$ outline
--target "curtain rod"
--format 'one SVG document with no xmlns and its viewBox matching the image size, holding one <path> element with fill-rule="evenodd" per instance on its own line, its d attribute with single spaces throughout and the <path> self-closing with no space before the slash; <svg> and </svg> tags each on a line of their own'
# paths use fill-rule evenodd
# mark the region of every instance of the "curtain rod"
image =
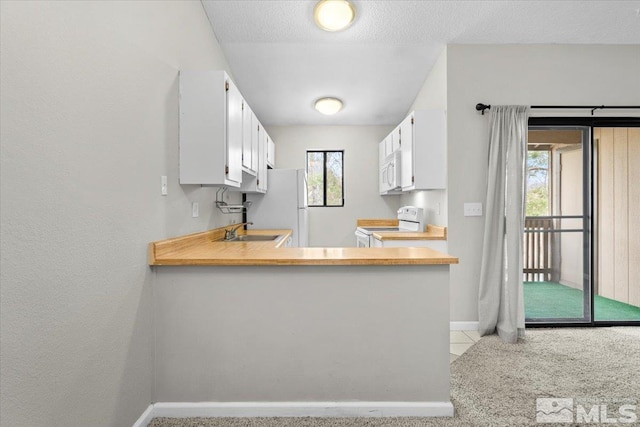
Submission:
<svg viewBox="0 0 640 427">
<path fill-rule="evenodd" d="M 591 115 L 593 116 L 595 110 L 602 109 L 640 109 L 640 106 L 607 106 L 603 105 L 599 106 L 573 106 L 565 105 L 561 106 L 553 105 L 534 105 L 529 108 L 536 109 L 591 109 Z M 483 116 L 486 110 L 491 108 L 491 105 L 487 105 L 482 103 L 478 103 L 475 107 L 477 111 L 481 111 Z"/>
</svg>

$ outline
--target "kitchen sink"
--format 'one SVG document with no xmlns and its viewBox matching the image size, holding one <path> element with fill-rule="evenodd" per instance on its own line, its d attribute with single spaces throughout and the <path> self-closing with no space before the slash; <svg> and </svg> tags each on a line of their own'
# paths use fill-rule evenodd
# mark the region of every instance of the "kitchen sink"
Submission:
<svg viewBox="0 0 640 427">
<path fill-rule="evenodd" d="M 273 241 L 281 237 L 278 235 L 241 235 L 229 240 L 222 240 L 228 242 L 240 242 L 263 241 Z"/>
</svg>

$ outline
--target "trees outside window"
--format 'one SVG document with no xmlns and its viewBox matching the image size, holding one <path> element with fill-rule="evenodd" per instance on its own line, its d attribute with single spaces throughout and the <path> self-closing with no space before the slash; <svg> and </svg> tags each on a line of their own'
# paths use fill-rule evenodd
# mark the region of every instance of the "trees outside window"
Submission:
<svg viewBox="0 0 640 427">
<path fill-rule="evenodd" d="M 549 189 L 550 150 L 541 150 L 539 151 L 527 151 L 527 158 L 526 211 L 526 216 L 550 216 Z"/>
<path fill-rule="evenodd" d="M 344 206 L 344 185 L 343 181 L 344 163 L 344 151 L 340 150 L 309 150 L 307 154 L 308 203 L 312 207 L 337 207 Z"/>
</svg>

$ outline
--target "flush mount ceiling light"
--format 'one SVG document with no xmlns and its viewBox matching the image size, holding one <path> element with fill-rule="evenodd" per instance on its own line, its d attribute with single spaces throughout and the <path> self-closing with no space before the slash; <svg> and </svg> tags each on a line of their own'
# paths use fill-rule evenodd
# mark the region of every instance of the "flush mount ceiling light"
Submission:
<svg viewBox="0 0 640 427">
<path fill-rule="evenodd" d="M 342 101 L 340 99 L 329 97 L 318 99 L 315 103 L 315 109 L 319 112 L 326 115 L 331 115 L 335 114 L 340 111 L 343 105 Z"/>
<path fill-rule="evenodd" d="M 320 0 L 314 8 L 314 18 L 317 25 L 322 29 L 326 31 L 339 31 L 348 27 L 355 20 L 355 8 L 348 0 Z"/>
</svg>

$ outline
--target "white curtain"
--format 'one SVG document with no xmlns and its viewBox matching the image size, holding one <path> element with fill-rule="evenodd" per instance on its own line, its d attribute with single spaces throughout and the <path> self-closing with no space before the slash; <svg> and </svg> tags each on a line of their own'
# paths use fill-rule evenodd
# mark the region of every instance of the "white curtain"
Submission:
<svg viewBox="0 0 640 427">
<path fill-rule="evenodd" d="M 479 331 L 481 335 L 491 334 L 497 331 L 502 340 L 509 343 L 515 343 L 519 337 L 524 336 L 524 312 L 522 260 L 523 254 L 523 234 L 525 210 L 525 197 L 524 184 L 529 110 L 528 106 L 491 106 L 490 115 L 489 163 L 483 253 L 479 291 Z"/>
</svg>

